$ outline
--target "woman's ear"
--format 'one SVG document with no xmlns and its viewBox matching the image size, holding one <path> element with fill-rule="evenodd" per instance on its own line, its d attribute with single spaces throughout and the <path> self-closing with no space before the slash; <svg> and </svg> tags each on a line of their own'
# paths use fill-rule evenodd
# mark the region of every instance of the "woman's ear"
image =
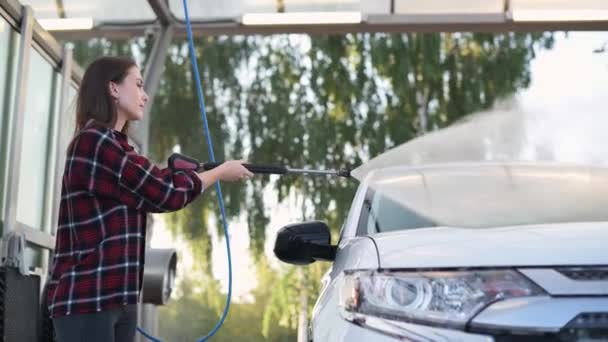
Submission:
<svg viewBox="0 0 608 342">
<path fill-rule="evenodd" d="M 111 97 L 115 99 L 118 99 L 119 97 L 117 86 L 118 85 L 114 82 L 110 81 L 108 85 L 108 90 Z"/>
</svg>

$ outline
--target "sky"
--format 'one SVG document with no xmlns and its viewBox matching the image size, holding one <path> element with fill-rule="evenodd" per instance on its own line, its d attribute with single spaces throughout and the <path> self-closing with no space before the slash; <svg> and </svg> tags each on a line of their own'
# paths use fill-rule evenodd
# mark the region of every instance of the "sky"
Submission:
<svg viewBox="0 0 608 342">
<path fill-rule="evenodd" d="M 608 163 L 608 146 L 602 138 L 608 133 L 608 32 L 576 32 L 567 34 L 557 33 L 553 50 L 541 51 L 531 63 L 531 87 L 517 93 L 512 102 L 525 124 L 525 137 L 529 142 L 521 153 L 525 158 L 533 158 L 544 150 L 538 146 L 549 146 L 552 155 L 559 160 Z M 256 284 L 254 267 L 248 251 L 249 240 L 245 220 L 241 219 L 230 223 L 233 270 L 233 296 L 235 301 L 247 301 L 248 293 Z M 285 225 L 299 221 L 301 214 L 300 207 L 293 198 L 289 203 L 277 205 L 275 195 L 270 191 L 264 194 L 271 220 L 267 228 L 266 254 L 278 267 L 278 263 L 272 253 L 272 248 L 277 231 Z M 184 242 L 172 237 L 162 221 L 162 216 L 156 215 L 154 222 L 154 231 L 151 244 L 155 248 L 176 248 L 180 253 L 178 273 L 185 272 L 195 261 L 187 254 Z M 228 282 L 228 273 L 225 240 L 220 240 L 213 229 L 213 272 L 226 290 Z M 600 54 L 592 52 L 606 44 L 606 53 Z M 210 191 L 202 200 L 217 200 Z"/>
</svg>

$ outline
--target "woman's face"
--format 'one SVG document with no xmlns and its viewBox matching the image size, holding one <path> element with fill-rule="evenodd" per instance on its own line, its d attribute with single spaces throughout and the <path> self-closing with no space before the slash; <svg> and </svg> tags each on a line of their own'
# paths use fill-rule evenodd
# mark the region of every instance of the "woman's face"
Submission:
<svg viewBox="0 0 608 342">
<path fill-rule="evenodd" d="M 139 68 L 134 66 L 135 67 L 130 68 L 126 77 L 121 83 L 111 83 L 110 90 L 113 96 L 116 100 L 118 115 L 125 120 L 139 120 L 143 118 L 144 109 L 148 99 L 148 97 L 143 88 L 143 80 Z"/>
</svg>

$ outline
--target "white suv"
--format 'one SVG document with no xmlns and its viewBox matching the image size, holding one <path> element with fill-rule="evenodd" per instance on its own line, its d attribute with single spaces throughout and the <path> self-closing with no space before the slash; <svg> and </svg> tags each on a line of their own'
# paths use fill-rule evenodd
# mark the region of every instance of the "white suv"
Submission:
<svg viewBox="0 0 608 342">
<path fill-rule="evenodd" d="M 311 324 L 311 339 L 318 341 L 608 341 L 608 168 L 554 164 L 490 163 L 464 163 L 417 167 L 390 167 L 369 172 L 362 180 L 336 246 L 331 246 L 328 226 L 322 222 L 308 222 L 286 226 L 278 233 L 274 253 L 285 262 L 303 265 L 319 260 L 332 260 L 332 266 L 324 278 L 322 290 L 314 309 Z"/>
</svg>

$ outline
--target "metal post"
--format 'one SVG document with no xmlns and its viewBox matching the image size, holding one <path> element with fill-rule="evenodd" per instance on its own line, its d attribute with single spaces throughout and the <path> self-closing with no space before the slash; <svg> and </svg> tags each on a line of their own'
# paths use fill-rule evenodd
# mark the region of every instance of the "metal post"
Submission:
<svg viewBox="0 0 608 342">
<path fill-rule="evenodd" d="M 7 173 L 10 166 L 9 149 L 11 138 L 11 118 L 12 104 L 11 97 L 13 97 L 12 77 L 8 77 L 6 80 L 5 88 L 1 90 L 6 95 L 4 101 L 1 105 L 0 110 L 2 114 L 0 114 L 0 235 L 3 227 L 6 211 L 6 207 L 8 206 L 6 192 L 5 190 L 8 185 Z M 7 71 L 9 75 L 12 74 L 12 69 L 15 67 L 13 61 L 15 60 L 14 56 L 16 53 L 13 42 L 16 36 L 9 30 L 9 39 L 6 45 L 8 61 L 7 65 L 8 67 Z M 18 19 L 10 17 L 15 21 Z M 0 79 L 0 82 L 5 81 Z"/>
<path fill-rule="evenodd" d="M 149 133 L 151 118 L 151 107 L 153 103 L 155 95 L 158 90 L 165 61 L 168 53 L 168 49 L 173 37 L 173 25 L 163 26 L 159 32 L 144 71 L 144 87 L 149 98 L 148 103 L 145 108 L 143 120 L 137 123 L 135 127 L 133 140 L 139 145 L 141 154 L 147 155 L 149 151 Z M 139 308 L 139 326 L 156 337 L 158 330 L 158 318 L 156 306 L 151 304 L 142 304 Z M 149 248 L 149 242 L 152 235 L 152 217 L 148 214 L 148 225 L 147 229 L 146 250 Z M 141 342 L 146 342 L 143 336 L 139 338 Z"/>
<path fill-rule="evenodd" d="M 309 342 L 308 329 L 308 281 L 306 273 L 304 268 L 300 267 L 298 272 L 300 276 L 301 281 L 300 300 L 300 310 L 298 319 L 297 342 Z"/>
<path fill-rule="evenodd" d="M 72 77 L 71 77 L 73 61 L 73 48 L 71 44 L 66 44 L 63 49 L 63 55 L 61 69 L 61 84 L 58 90 L 59 105 L 51 120 L 50 137 L 50 155 L 46 178 L 50 180 L 45 196 L 43 224 L 43 230 L 48 234 L 54 236 L 56 231 L 57 225 L 59 205 L 61 194 L 61 181 L 63 169 L 64 153 L 66 146 L 63 146 L 61 136 L 62 132 L 60 128 L 65 119 L 65 115 L 68 105 L 68 96 Z M 49 271 L 50 263 L 50 250 L 46 249 L 42 249 L 42 266 L 44 270 L 42 277 L 42 284 L 46 284 L 46 277 Z M 41 287 L 41 292 L 44 288 L 45 287 Z"/>
<path fill-rule="evenodd" d="M 308 329 L 308 278 L 306 274 L 306 270 L 301 266 L 298 271 L 301 280 L 300 293 L 300 305 L 298 321 L 297 342 L 309 342 Z M 302 200 L 302 220 L 306 222 L 307 216 L 306 208 L 307 210 L 306 199 L 308 198 L 306 188 L 306 184 L 303 189 Z"/>
<path fill-rule="evenodd" d="M 141 154 L 147 155 L 148 151 L 149 129 L 151 119 L 150 114 L 155 95 L 159 87 L 165 61 L 168 53 L 168 49 L 174 35 L 173 25 L 163 26 L 159 32 L 156 39 L 147 64 L 144 71 L 144 88 L 149 97 L 148 103 L 146 106 L 143 119 L 135 124 L 132 138 L 135 143 L 139 145 Z"/>
<path fill-rule="evenodd" d="M 508 22 L 513 22 L 513 13 L 511 4 L 511 0 L 504 0 L 504 5 L 505 21 Z"/>
<path fill-rule="evenodd" d="M 16 84 L 15 105 L 11 112 L 12 116 L 10 131 L 12 135 L 8 142 L 8 153 L 7 158 L 10 162 L 7 170 L 6 199 L 3 216 L 5 225 L 3 231 L 3 236 L 6 237 L 10 231 L 16 230 L 16 219 L 18 194 L 19 174 L 20 169 L 25 107 L 26 106 L 27 86 L 30 63 L 34 17 L 32 8 L 25 5 L 22 9 L 21 36 L 18 52 L 18 64 L 16 78 Z"/>
<path fill-rule="evenodd" d="M 65 133 L 60 130 L 61 123 L 65 122 L 69 104 L 69 94 L 72 78 L 73 56 L 73 46 L 70 44 L 65 44 L 63 51 L 63 59 L 61 73 L 61 85 L 60 94 L 59 111 L 55 116 L 52 125 L 53 144 L 51 150 L 54 152 L 55 158 L 51 158 L 52 161 L 49 166 L 49 170 L 53 173 L 50 178 L 52 181 L 50 201 L 46 203 L 50 206 L 50 214 L 46 216 L 51 221 L 46 223 L 50 225 L 49 233 L 54 236 L 56 232 L 56 223 L 58 219 L 58 212 L 60 201 L 60 197 L 63 168 L 64 154 L 67 147 L 62 143 L 61 134 Z"/>
<path fill-rule="evenodd" d="M 145 331 L 153 336 L 158 337 L 159 333 L 158 324 L 158 310 L 156 305 L 152 304 L 145 304 L 141 304 L 140 317 L 140 326 L 144 328 Z M 147 339 L 141 337 L 142 342 L 147 342 Z"/>
<path fill-rule="evenodd" d="M 144 116 L 142 120 L 134 125 L 132 139 L 140 148 L 140 154 L 147 155 L 149 151 L 149 131 L 151 119 L 151 107 L 154 101 L 155 95 L 159 87 L 165 61 L 168 53 L 168 49 L 174 35 L 174 29 L 175 23 L 165 2 L 161 0 L 148 0 L 160 21 L 161 27 L 158 33 L 146 65 L 144 71 L 144 88 L 149 97 L 148 102 L 144 111 Z M 152 304 L 140 304 L 138 307 L 138 325 L 150 334 L 156 336 L 158 332 L 158 315 L 156 306 Z M 152 233 L 151 225 L 152 221 L 152 217 L 148 216 L 148 221 L 146 245 L 147 250 L 149 247 L 149 243 Z M 147 341 L 144 337 L 140 335 L 138 341 L 143 342 Z"/>
</svg>

